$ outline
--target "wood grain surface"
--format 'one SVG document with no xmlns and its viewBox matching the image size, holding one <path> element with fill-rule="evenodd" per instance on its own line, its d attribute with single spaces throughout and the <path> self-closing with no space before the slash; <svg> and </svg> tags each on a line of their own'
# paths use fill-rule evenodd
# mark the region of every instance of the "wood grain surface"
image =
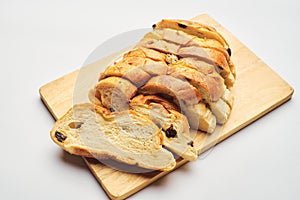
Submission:
<svg viewBox="0 0 300 200">
<path fill-rule="evenodd" d="M 228 121 L 223 127 L 217 127 L 216 131 L 210 136 L 199 132 L 196 137 L 195 145 L 199 154 L 217 144 L 285 102 L 290 99 L 293 93 L 293 89 L 279 76 L 235 37 L 217 22 L 208 15 L 201 15 L 192 19 L 194 20 L 215 27 L 226 39 L 230 45 L 232 50 L 232 59 L 236 67 L 237 75 L 237 80 L 232 90 L 235 100 L 232 112 Z M 72 107 L 73 103 L 79 103 L 87 101 L 87 92 L 96 82 L 100 72 L 121 53 L 120 52 L 95 62 L 82 69 L 75 71 L 45 85 L 40 88 L 40 94 L 43 101 L 56 120 L 66 113 L 66 111 Z M 161 177 L 170 172 L 154 172 L 141 174 L 139 173 L 128 173 L 116 170 L 100 163 L 94 159 L 83 158 L 94 175 L 108 195 L 112 199 L 123 199 L 137 192 Z M 187 162 L 181 159 L 177 161 L 176 169 Z M 86 82 L 86 77 L 91 80 Z"/>
</svg>

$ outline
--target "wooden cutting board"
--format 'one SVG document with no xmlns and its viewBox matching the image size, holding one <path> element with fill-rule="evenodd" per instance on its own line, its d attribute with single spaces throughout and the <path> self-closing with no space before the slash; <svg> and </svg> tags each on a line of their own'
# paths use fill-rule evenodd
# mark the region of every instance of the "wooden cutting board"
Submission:
<svg viewBox="0 0 300 200">
<path fill-rule="evenodd" d="M 230 45 L 232 50 L 232 59 L 236 67 L 237 75 L 237 79 L 232 91 L 235 98 L 234 106 L 229 121 L 222 127 L 218 127 L 215 133 L 209 136 L 202 133 L 198 133 L 196 138 L 195 145 L 199 154 L 227 138 L 241 129 L 282 104 L 291 98 L 294 90 L 279 76 L 235 37 L 217 22 L 208 15 L 201 15 L 192 19 L 199 22 L 213 26 L 226 38 Z M 45 85 L 40 88 L 40 94 L 42 99 L 49 110 L 56 119 L 60 117 L 75 103 L 79 103 L 83 101 L 87 101 L 87 99 L 81 99 L 82 96 L 86 97 L 88 89 L 91 88 L 97 79 L 100 72 L 115 58 L 121 54 L 116 52 L 116 54 L 97 61 L 80 70 L 75 71 Z M 111 199 L 123 199 L 137 192 L 168 173 L 169 172 L 156 172 L 140 174 L 128 173 L 115 170 L 102 164 L 96 160 L 92 159 L 83 158 L 90 169 Z M 184 160 L 177 160 L 177 168 L 187 162 Z M 81 77 L 88 77 L 91 82 L 81 81 Z"/>
</svg>

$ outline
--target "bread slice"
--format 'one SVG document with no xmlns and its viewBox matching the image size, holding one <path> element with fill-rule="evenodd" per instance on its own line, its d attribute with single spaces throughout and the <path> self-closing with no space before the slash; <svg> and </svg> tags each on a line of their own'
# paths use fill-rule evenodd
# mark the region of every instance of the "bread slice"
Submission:
<svg viewBox="0 0 300 200">
<path fill-rule="evenodd" d="M 216 117 L 206 105 L 207 104 L 201 103 L 197 103 L 199 104 L 189 106 L 184 109 L 184 113 L 188 119 L 190 124 L 191 128 L 209 133 L 213 133 L 216 127 Z"/>
<path fill-rule="evenodd" d="M 221 97 L 223 101 L 227 103 L 227 104 L 230 108 L 231 110 L 233 107 L 234 97 L 231 92 L 230 90 L 226 89 L 222 97 Z"/>
<path fill-rule="evenodd" d="M 103 73 L 102 72 L 99 81 L 100 81 L 108 77 L 118 77 L 123 78 L 128 80 L 135 85 L 142 85 L 146 82 L 151 78 L 151 75 L 144 71 L 141 67 L 137 67 L 138 63 L 140 63 L 144 61 L 144 59 L 136 58 L 132 58 L 130 59 L 125 59 L 127 60 L 122 59 L 122 61 L 107 67 Z"/>
<path fill-rule="evenodd" d="M 200 103 L 193 105 L 187 106 L 183 108 L 177 108 L 179 107 L 163 98 L 156 95 L 140 95 L 142 94 L 135 96 L 130 102 L 130 108 L 132 104 L 141 104 L 148 105 L 151 103 L 156 103 L 162 105 L 166 110 L 171 111 L 177 111 L 177 113 L 182 113 L 186 116 L 190 126 L 192 129 L 197 130 L 203 131 L 208 133 L 212 133 L 215 129 L 216 125 L 216 118 L 208 107 L 204 103 Z"/>
<path fill-rule="evenodd" d="M 193 105 L 196 104 L 202 100 L 202 98 L 201 94 L 198 90 L 198 89 L 193 86 L 186 81 L 167 75 L 159 75 L 161 76 L 156 76 L 150 79 L 144 86 L 139 89 L 139 93 L 149 95 L 159 95 L 165 97 L 169 99 L 173 102 L 180 108 L 182 108 L 189 105 Z"/>
<path fill-rule="evenodd" d="M 136 48 L 138 49 L 134 49 L 128 52 L 123 56 L 124 58 L 129 57 L 133 57 L 148 58 L 153 60 L 156 61 L 164 62 L 166 59 L 166 55 L 154 50 L 145 48 Z"/>
<path fill-rule="evenodd" d="M 224 48 L 229 49 L 229 46 L 227 42 L 222 35 L 217 32 L 215 28 L 202 24 L 189 20 L 190 21 L 185 20 L 173 19 L 164 19 L 152 26 L 155 28 L 169 28 L 182 31 L 188 33 L 188 34 L 196 36 L 200 38 L 205 38 L 214 39 L 221 43 L 224 47 Z"/>
<path fill-rule="evenodd" d="M 226 80 L 229 75 L 232 80 L 232 82 L 234 82 L 235 79 L 233 73 L 232 75 L 231 69 L 225 56 L 220 52 L 216 50 L 210 49 L 201 48 L 193 46 L 190 47 L 186 47 L 180 48 L 177 54 L 178 55 L 181 57 L 188 58 L 195 58 L 199 60 L 203 60 L 210 63 L 216 65 L 219 69 L 221 71 L 225 71 L 226 73 L 224 74 L 220 74 L 225 77 L 223 78 Z M 228 82 L 228 86 L 231 87 L 232 87 L 233 83 L 231 85 Z"/>
<path fill-rule="evenodd" d="M 180 49 L 180 45 L 168 42 L 167 41 L 158 39 L 159 38 L 152 37 L 153 34 L 151 32 L 147 34 L 146 34 L 142 40 L 136 45 L 136 48 L 146 48 L 154 50 L 165 53 L 166 54 L 171 54 L 178 55 L 179 49 Z"/>
<path fill-rule="evenodd" d="M 141 48 L 137 48 L 139 49 L 134 49 L 124 54 L 122 60 L 116 62 L 112 65 L 107 67 L 103 73 L 101 73 L 99 80 L 105 79 L 107 77 L 114 76 L 121 77 L 127 79 L 136 86 L 139 87 L 145 84 L 151 77 L 151 76 L 160 75 L 166 74 L 168 66 L 165 61 L 166 55 L 156 51 L 149 49 Z"/>
<path fill-rule="evenodd" d="M 148 118 L 132 110 L 125 111 L 111 114 L 108 110 L 92 104 L 81 104 L 75 106 L 71 109 L 60 119 L 56 122 L 50 133 L 52 140 L 66 151 L 72 154 L 99 159 L 108 158 L 112 158 L 116 160 L 127 164 L 134 165 L 149 169 L 166 171 L 171 170 L 175 167 L 176 163 L 172 153 L 162 147 L 162 131 Z"/>
<path fill-rule="evenodd" d="M 185 67 L 181 66 L 177 66 L 169 69 L 170 76 L 176 77 L 176 78 L 188 81 L 189 83 L 199 91 L 203 99 L 202 101 L 194 104 L 181 104 L 180 108 L 187 117 L 189 121 L 192 128 L 207 132 L 212 133 L 216 126 L 216 122 L 220 124 L 224 124 L 227 120 L 230 114 L 233 104 L 234 99 L 230 91 L 225 86 L 222 78 L 215 76 L 209 77 L 208 75 L 204 76 L 199 72 L 190 68 Z M 153 90 L 157 90 L 157 88 L 153 88 L 148 82 L 145 86 L 146 86 Z M 156 92 L 152 91 L 152 95 Z M 206 105 L 210 105 L 208 109 Z M 173 89 L 179 89 L 174 87 Z M 158 88 L 162 90 L 164 88 Z"/>
<path fill-rule="evenodd" d="M 176 64 L 171 66 L 168 71 L 168 74 L 174 77 L 181 79 L 186 80 L 192 85 L 199 90 L 203 98 L 206 102 L 216 101 L 223 96 L 226 86 L 225 86 L 223 78 L 217 74 L 208 74 L 206 75 L 199 71 L 182 65 L 181 65 Z"/>
<path fill-rule="evenodd" d="M 230 70 L 230 68 L 222 67 L 219 66 L 214 63 L 211 62 L 206 60 L 206 61 L 200 58 L 196 58 L 187 57 L 179 59 L 176 63 L 173 64 L 178 64 L 186 66 L 197 70 L 207 75 L 208 74 L 212 74 L 216 73 L 220 74 L 223 78 L 227 87 L 228 88 L 232 87 L 235 81 L 235 77 L 233 75 Z"/>
<path fill-rule="evenodd" d="M 163 106 L 165 109 L 170 110 L 174 110 L 178 112 L 180 112 L 180 108 L 178 106 L 171 102 L 166 99 L 156 95 L 145 95 L 139 94 L 130 100 L 130 104 L 140 104 L 149 105 L 151 103 L 157 103 Z"/>
<path fill-rule="evenodd" d="M 174 110 L 168 110 L 162 105 L 157 103 L 153 103 L 145 104 L 142 102 L 138 103 L 136 99 L 130 103 L 130 108 L 141 114 L 142 114 L 150 118 L 158 127 L 162 129 L 163 135 L 163 145 L 170 150 L 185 159 L 191 161 L 197 160 L 197 152 L 193 145 L 193 139 L 189 131 L 189 124 L 187 118 L 182 114 Z"/>
<path fill-rule="evenodd" d="M 230 106 L 222 99 L 220 99 L 216 102 L 210 102 L 209 105 L 212 112 L 216 117 L 218 125 L 219 124 L 224 124 L 227 120 L 230 114 L 231 110 Z"/>
<path fill-rule="evenodd" d="M 93 103 L 97 103 L 112 111 L 118 111 L 127 110 L 129 107 L 129 100 L 135 95 L 137 91 L 137 87 L 135 86 L 129 81 L 125 79 L 118 77 L 109 77 L 99 81 L 92 92 L 91 91 L 89 96 Z M 92 97 L 93 94 L 95 98 Z"/>
</svg>

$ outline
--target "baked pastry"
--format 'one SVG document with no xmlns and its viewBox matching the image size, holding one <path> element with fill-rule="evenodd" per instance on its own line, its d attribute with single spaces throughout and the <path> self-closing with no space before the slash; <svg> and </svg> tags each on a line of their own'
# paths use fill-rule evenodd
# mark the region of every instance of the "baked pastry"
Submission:
<svg viewBox="0 0 300 200">
<path fill-rule="evenodd" d="M 231 50 L 228 43 L 221 34 L 217 32 L 215 28 L 192 21 L 182 20 L 172 20 L 166 19 L 154 25 L 152 31 L 148 33 L 136 44 L 134 48 L 124 54 L 122 58 L 106 68 L 100 75 L 98 82 L 89 92 L 90 104 L 77 105 L 58 121 L 51 132 L 52 139 L 65 150 L 77 155 L 100 158 L 110 157 L 128 164 L 134 164 L 145 168 L 161 170 L 172 170 L 175 166 L 175 160 L 179 157 L 191 161 L 197 159 L 197 152 L 193 144 L 194 135 L 191 135 L 190 128 L 212 134 L 218 124 L 225 124 L 230 115 L 234 99 L 230 90 L 234 83 L 236 76 L 235 67 L 231 60 Z"/>
</svg>

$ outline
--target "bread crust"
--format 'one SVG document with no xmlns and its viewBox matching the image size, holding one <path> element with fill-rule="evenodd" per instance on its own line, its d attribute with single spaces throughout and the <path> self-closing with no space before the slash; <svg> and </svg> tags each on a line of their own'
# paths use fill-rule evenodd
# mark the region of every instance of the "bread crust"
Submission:
<svg viewBox="0 0 300 200">
<path fill-rule="evenodd" d="M 169 69 L 168 74 L 174 77 L 186 80 L 192 85 L 199 90 L 203 98 L 206 102 L 216 101 L 223 96 L 224 91 L 226 87 L 222 78 L 216 74 L 206 75 L 194 69 L 189 68 L 181 65 L 174 65 L 170 68 Z"/>
<path fill-rule="evenodd" d="M 151 49 L 143 48 L 137 48 L 132 50 L 127 53 L 125 53 L 123 57 L 125 58 L 128 57 L 133 57 L 148 58 L 153 60 L 156 61 L 164 62 L 166 60 L 166 56 L 157 51 Z"/>
<path fill-rule="evenodd" d="M 208 75 L 213 74 L 211 75 L 216 76 L 220 75 L 224 80 L 225 85 L 229 88 L 233 86 L 235 79 L 228 69 L 221 68 L 214 63 L 200 59 L 195 58 L 191 58 L 185 57 L 186 58 L 182 58 L 175 63 L 173 64 L 176 65 L 180 65 L 194 69 L 203 73 L 203 74 Z"/>
<path fill-rule="evenodd" d="M 220 52 L 212 49 L 195 47 L 191 46 L 193 47 L 185 47 L 180 49 L 178 53 L 179 56 L 186 58 L 193 58 L 206 61 L 207 62 L 219 68 L 220 73 L 225 80 L 226 84 L 229 88 L 233 86 L 235 78 L 231 71 L 229 64 L 227 61 L 226 57 Z"/>
<path fill-rule="evenodd" d="M 138 104 L 149 105 L 151 103 L 157 103 L 161 105 L 167 110 L 174 110 L 178 112 L 180 112 L 180 108 L 173 103 L 159 96 L 155 95 L 144 95 L 140 94 L 134 97 L 134 98 L 130 100 L 130 104 Z"/>
<path fill-rule="evenodd" d="M 110 66 L 106 68 L 106 69 L 101 75 L 99 79 L 100 80 L 104 79 L 108 77 L 115 76 L 127 79 L 136 86 L 139 87 L 143 85 L 153 76 L 166 74 L 168 66 L 165 62 L 165 55 L 162 54 L 153 50 L 137 49 L 130 51 L 123 56 L 123 59 L 119 62 L 117 62 Z"/>
<path fill-rule="evenodd" d="M 180 107 L 182 107 L 188 105 L 192 105 L 196 104 L 202 100 L 202 96 L 198 89 L 191 85 L 186 81 L 167 75 L 159 75 L 161 76 L 156 76 L 150 79 L 144 86 L 139 89 L 139 93 L 150 95 L 156 94 L 161 95 L 168 97 L 170 97 L 175 104 Z"/>
</svg>

